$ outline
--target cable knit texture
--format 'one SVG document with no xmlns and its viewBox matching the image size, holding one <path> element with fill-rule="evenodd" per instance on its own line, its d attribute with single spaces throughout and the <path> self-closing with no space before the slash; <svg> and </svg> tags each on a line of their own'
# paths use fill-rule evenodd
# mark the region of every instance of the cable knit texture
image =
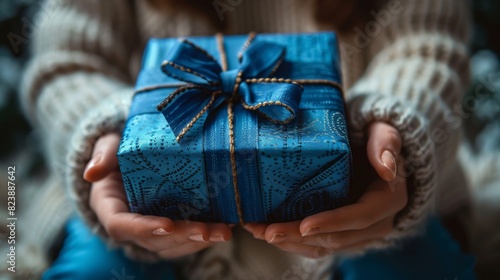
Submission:
<svg viewBox="0 0 500 280">
<path fill-rule="evenodd" d="M 372 244 L 371 248 L 384 248 L 396 242 L 400 238 L 417 234 L 428 213 L 437 209 L 441 213 L 450 213 L 452 208 L 467 202 L 465 186 L 448 183 L 456 161 L 455 155 L 460 136 L 459 122 L 452 109 L 460 100 L 468 81 L 468 60 L 466 44 L 468 33 L 468 14 L 465 0 L 393 0 L 375 2 L 374 9 L 365 13 L 353 13 L 349 18 L 352 24 L 339 29 L 343 76 L 353 137 L 362 136 L 367 125 L 374 121 L 384 121 L 396 127 L 402 135 L 410 202 L 398 215 L 394 232 L 388 238 Z M 107 1 L 46 0 L 33 42 L 33 58 L 25 73 L 21 98 L 24 111 L 41 133 L 47 158 L 53 173 L 62 178 L 78 211 L 93 229 L 114 246 L 124 246 L 128 255 L 145 260 L 155 260 L 156 256 L 131 244 L 115 244 L 107 235 L 88 203 L 90 184 L 82 180 L 83 171 L 92 154 L 92 148 L 99 137 L 109 132 L 121 132 L 133 91 L 133 82 L 138 72 L 143 48 L 148 38 L 193 35 L 209 35 L 218 31 L 213 19 L 199 10 L 171 0 L 157 7 L 163 1 Z M 247 279 L 251 274 L 260 279 L 279 279 L 294 265 L 303 265 L 311 260 L 286 254 L 249 237 L 237 230 L 234 240 L 226 244 L 218 244 L 191 258 L 187 263 L 192 279 Z M 254 0 L 250 1 L 226 1 L 239 4 L 222 13 L 226 33 L 269 32 L 309 32 L 335 29 L 338 23 L 329 23 L 321 1 L 277 0 Z M 324 279 L 330 259 L 326 258 L 315 262 L 323 268 L 311 272 L 311 278 Z M 47 213 L 54 213 L 53 206 L 66 204 L 47 201 L 52 207 Z M 322 19 L 318 22 L 313 15 L 321 10 Z M 46 200 L 67 199 L 60 195 Z M 259 254 L 259 261 L 247 253 Z M 39 215 L 44 215 L 44 207 L 40 206 Z M 52 228 L 60 229 L 62 224 L 54 224 Z M 335 9 L 338 5 L 324 5 Z"/>
</svg>

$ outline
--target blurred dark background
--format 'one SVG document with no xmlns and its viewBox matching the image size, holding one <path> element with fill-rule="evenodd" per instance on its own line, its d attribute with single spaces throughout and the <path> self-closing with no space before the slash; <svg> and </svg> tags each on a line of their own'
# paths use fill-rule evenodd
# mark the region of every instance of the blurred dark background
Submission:
<svg viewBox="0 0 500 280">
<path fill-rule="evenodd" d="M 22 76 L 22 72 L 30 54 L 29 48 L 36 23 L 36 13 L 41 6 L 42 0 L 0 0 L 0 126 L 2 133 L 0 139 L 0 170 L 6 170 L 7 166 L 15 164 L 18 168 L 17 176 L 19 179 L 39 176 L 43 171 L 43 161 L 36 135 L 20 111 L 17 96 Z M 500 0 L 471 0 L 471 12 L 473 16 L 473 39 L 470 46 L 471 56 L 471 71 L 472 85 L 468 88 L 461 105 L 465 110 L 463 120 L 465 137 L 471 152 L 479 154 L 494 150 L 500 150 Z M 488 276 L 488 271 L 478 271 L 482 279 L 493 279 Z M 6 171 L 0 174 L 1 181 L 6 183 Z M 500 185 L 496 185 L 496 194 L 500 193 Z M 500 204 L 497 199 L 493 204 Z M 500 260 L 496 266 L 500 268 Z"/>
<path fill-rule="evenodd" d="M 29 57 L 29 44 L 32 37 L 33 30 L 36 13 L 40 7 L 42 1 L 36 0 L 0 0 L 0 125 L 1 131 L 5 131 L 0 138 L 0 166 L 4 167 L 9 164 L 21 162 L 25 166 L 24 170 L 19 170 L 26 174 L 30 174 L 40 166 L 41 161 L 39 149 L 35 145 L 36 141 L 30 141 L 33 133 L 28 123 L 21 112 L 17 95 L 22 76 L 23 68 Z"/>
</svg>

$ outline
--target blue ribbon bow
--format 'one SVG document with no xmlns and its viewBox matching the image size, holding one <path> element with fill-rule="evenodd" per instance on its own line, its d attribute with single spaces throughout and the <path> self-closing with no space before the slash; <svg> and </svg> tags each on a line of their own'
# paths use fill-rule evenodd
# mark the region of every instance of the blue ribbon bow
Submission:
<svg viewBox="0 0 500 280">
<path fill-rule="evenodd" d="M 297 83 L 287 79 L 269 78 L 280 65 L 285 55 L 285 47 L 275 43 L 256 40 L 252 41 L 248 47 L 242 54 L 239 65 L 236 69 L 224 71 L 215 58 L 199 47 L 187 40 L 181 40 L 173 46 L 162 65 L 163 72 L 172 77 L 190 84 L 179 88 L 173 92 L 157 106 L 158 111 L 161 111 L 175 135 L 178 142 L 202 115 L 209 112 L 220 105 L 225 101 L 231 102 L 239 100 L 245 109 L 257 111 L 272 121 L 281 124 L 285 124 L 291 121 L 299 107 L 303 87 Z"/>
</svg>

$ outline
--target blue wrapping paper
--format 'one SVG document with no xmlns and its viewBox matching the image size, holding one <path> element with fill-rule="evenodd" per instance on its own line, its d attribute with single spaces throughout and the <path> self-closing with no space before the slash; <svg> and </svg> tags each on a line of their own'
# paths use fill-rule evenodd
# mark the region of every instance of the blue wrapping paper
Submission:
<svg viewBox="0 0 500 280">
<path fill-rule="evenodd" d="M 177 39 L 151 39 L 146 48 L 134 98 L 117 155 L 131 211 L 147 215 L 165 216 L 175 220 L 236 223 L 241 222 L 281 222 L 299 220 L 316 213 L 346 205 L 349 201 L 349 187 L 351 156 L 347 134 L 343 96 L 338 87 L 318 82 L 304 83 L 298 87 L 289 83 L 259 84 L 241 83 L 237 99 L 232 99 L 224 88 L 231 88 L 235 85 L 222 81 L 218 86 L 208 82 L 200 89 L 181 93 L 176 102 L 162 112 L 156 107 L 180 87 L 186 86 L 188 82 L 198 82 L 172 68 L 166 69 L 164 59 L 169 58 L 182 65 L 195 65 L 203 76 L 223 80 L 228 76 L 235 77 L 234 72 L 245 64 L 249 67 L 243 75 L 266 75 L 298 81 L 304 80 L 341 82 L 337 39 L 334 33 L 312 33 L 308 34 L 259 34 L 246 49 L 247 35 L 223 36 L 223 54 L 214 37 L 189 37 L 189 42 L 206 52 L 220 63 L 224 54 L 227 61 L 228 71 L 223 71 L 205 61 L 201 53 L 183 53 L 182 47 L 190 51 L 190 46 L 182 46 Z M 273 118 L 289 117 L 283 107 L 262 107 L 258 110 L 248 110 L 242 103 L 262 102 L 267 98 L 277 98 L 294 114 L 288 123 L 272 121 Z M 214 103 L 179 140 L 180 131 L 207 103 L 208 99 L 216 89 L 222 89 Z M 284 50 L 281 57 L 276 56 L 276 67 L 272 73 L 266 70 L 268 60 L 265 55 L 270 55 L 280 48 Z M 231 107 L 233 111 L 233 129 L 229 129 L 228 110 L 229 100 L 236 100 Z M 256 52 L 242 59 L 238 59 L 240 52 Z M 231 136 L 234 141 L 234 153 L 231 153 Z M 268 78 L 251 76 L 245 78 Z M 268 48 L 273 51 L 261 51 Z M 251 71 L 257 68 L 263 71 Z"/>
</svg>

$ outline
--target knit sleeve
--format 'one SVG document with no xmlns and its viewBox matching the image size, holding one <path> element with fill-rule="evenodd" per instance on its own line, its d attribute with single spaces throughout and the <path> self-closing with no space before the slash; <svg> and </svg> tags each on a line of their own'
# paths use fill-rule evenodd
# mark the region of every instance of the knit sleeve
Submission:
<svg viewBox="0 0 500 280">
<path fill-rule="evenodd" d="M 362 78 L 355 83 L 348 93 L 351 129 L 356 134 L 362 135 L 364 130 L 372 121 L 384 121 L 399 129 L 403 142 L 403 154 L 407 162 L 405 167 L 408 185 L 409 201 L 406 208 L 398 214 L 395 224 L 395 232 L 378 245 L 383 247 L 401 237 L 416 234 L 428 214 L 433 211 L 436 189 L 440 180 L 445 177 L 456 159 L 455 155 L 460 137 L 460 121 L 452 110 L 458 104 L 468 81 L 468 64 L 467 43 L 469 18 L 465 1 L 445 0 L 391 0 L 377 11 L 371 11 L 372 21 L 367 23 L 362 36 L 369 40 L 368 51 L 369 66 Z"/>
<path fill-rule="evenodd" d="M 21 103 L 26 114 L 41 137 L 51 170 L 57 174 L 61 182 L 69 188 L 69 193 L 75 202 L 80 213 L 90 226 L 112 244 L 89 205 L 89 196 L 90 184 L 83 180 L 83 171 L 91 156 L 93 147 L 99 137 L 111 132 L 121 132 L 127 113 L 133 90 L 129 73 L 130 58 L 136 44 L 135 39 L 134 15 L 129 1 L 113 0 L 100 1 L 54 0 L 47 0 L 41 8 L 32 44 L 33 50 L 33 57 L 26 70 L 21 91 Z M 138 248 L 133 248 L 146 258 L 154 258 Z M 128 250 L 134 246 L 127 245 Z"/>
</svg>

